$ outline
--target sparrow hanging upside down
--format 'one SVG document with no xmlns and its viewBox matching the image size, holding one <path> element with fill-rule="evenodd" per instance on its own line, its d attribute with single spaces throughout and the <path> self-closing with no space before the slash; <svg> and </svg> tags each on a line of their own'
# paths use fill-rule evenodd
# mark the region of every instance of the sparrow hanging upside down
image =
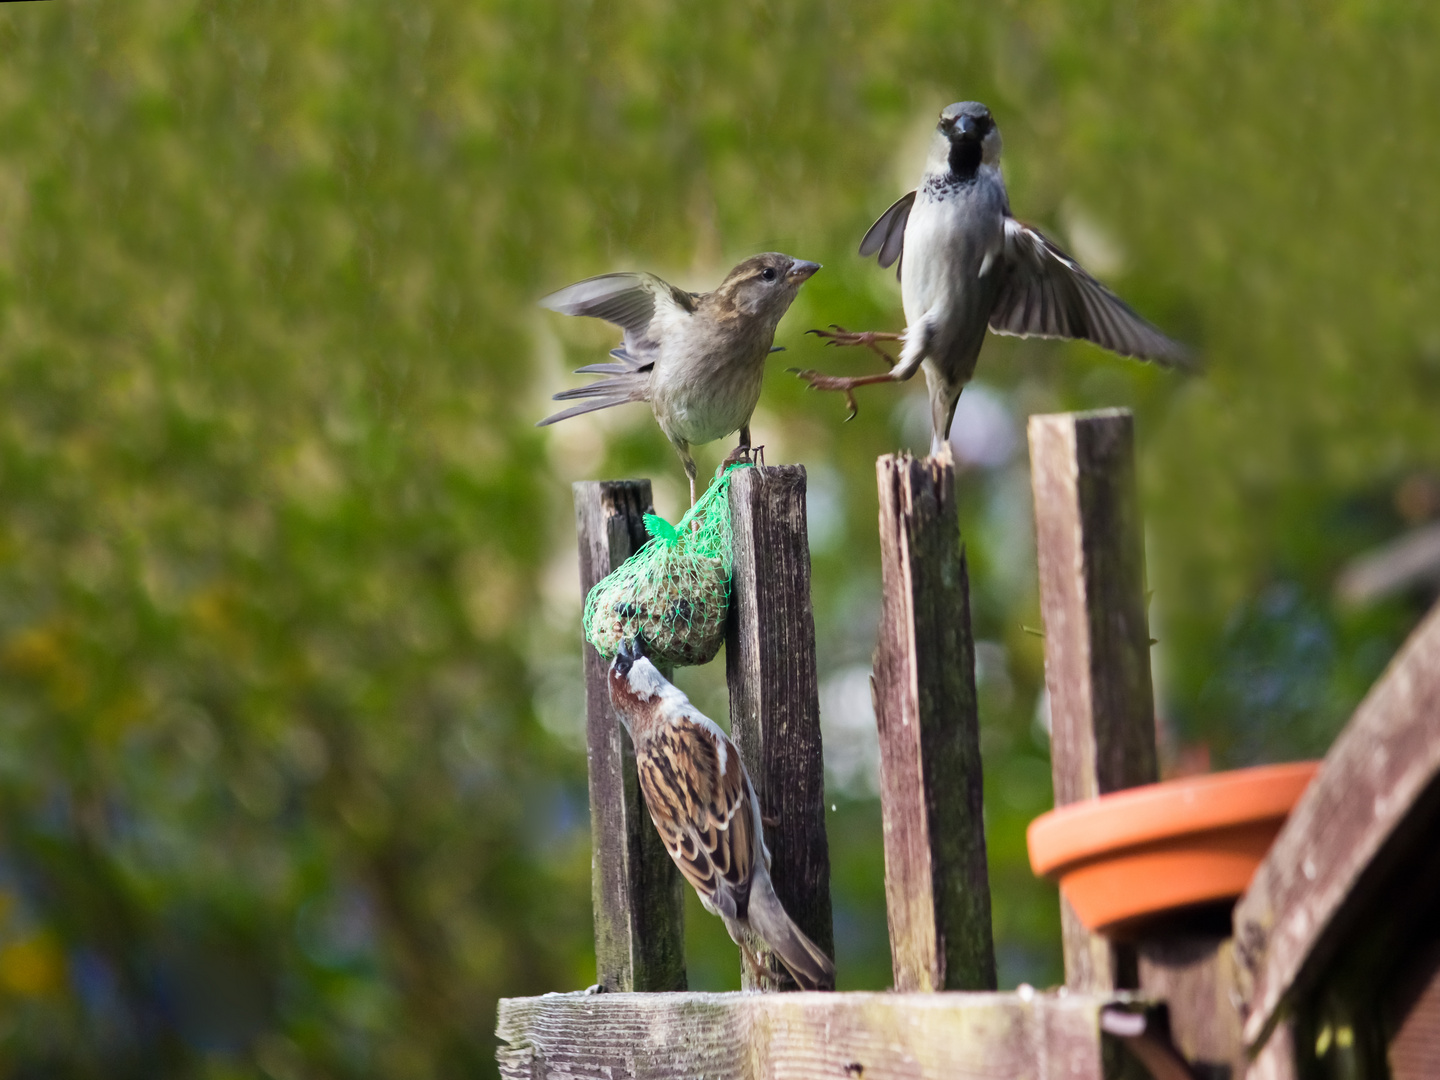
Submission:
<svg viewBox="0 0 1440 1080">
<path fill-rule="evenodd" d="M 624 329 L 623 344 L 610 352 L 617 362 L 588 365 L 576 371 L 613 376 L 555 395 L 555 400 L 590 399 L 538 422 L 540 427 L 580 414 L 628 402 L 649 401 L 660 428 L 681 457 L 689 481 L 691 504 L 695 501 L 696 466 L 689 448 L 740 431 L 740 444 L 728 465 L 750 448 L 749 423 L 759 398 L 765 359 L 772 350 L 775 329 L 805 281 L 821 266 L 778 253 L 763 253 L 738 264 L 713 293 L 688 293 L 648 273 L 617 273 L 586 279 L 540 300 L 542 306 L 564 314 L 602 318 Z"/>
<path fill-rule="evenodd" d="M 761 806 L 737 750 L 718 725 L 695 709 L 683 692 L 664 679 L 650 661 L 631 649 L 622 649 L 609 668 L 610 697 L 634 744 L 640 788 L 653 821 L 675 863 L 698 894 L 705 909 L 722 918 L 729 933 L 756 970 L 763 970 L 751 947 L 755 938 L 776 954 L 802 990 L 834 989 L 834 964 L 788 917 L 775 893 L 769 875 L 771 857 L 763 839 Z"/>
<path fill-rule="evenodd" d="M 864 345 L 878 352 L 893 367 L 885 374 L 845 378 L 806 371 L 798 373 L 815 389 L 844 391 L 854 416 L 853 388 L 878 382 L 907 380 L 923 366 L 930 393 L 933 454 L 946 445 L 960 393 L 972 376 L 987 326 L 997 334 L 1089 340 L 1118 354 L 1184 366 L 1190 354 L 1142 318 L 1041 233 L 1013 218 L 999 166 L 1002 139 L 988 109 L 978 102 L 962 102 L 944 108 L 932 140 L 921 185 L 888 208 L 861 239 L 860 255 L 877 255 L 882 268 L 904 258 L 898 270 L 907 325 L 903 334 L 881 332 L 811 331 L 837 345 Z M 903 342 L 898 364 L 877 344 L 884 339 Z"/>
</svg>

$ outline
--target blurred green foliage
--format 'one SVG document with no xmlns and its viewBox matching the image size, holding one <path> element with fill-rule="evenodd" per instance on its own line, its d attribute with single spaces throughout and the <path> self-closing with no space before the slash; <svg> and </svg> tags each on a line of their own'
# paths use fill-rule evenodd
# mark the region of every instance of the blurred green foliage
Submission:
<svg viewBox="0 0 1440 1080">
<path fill-rule="evenodd" d="M 533 430 L 570 367 L 599 358 L 614 332 L 535 310 L 535 297 L 589 273 L 640 267 L 707 289 L 741 256 L 772 248 L 826 263 L 787 317 L 754 431 L 770 458 L 809 466 L 819 655 L 833 702 L 869 655 L 879 606 L 873 458 L 915 439 L 911 388 L 862 394 L 858 420 L 782 372 L 789 363 L 858 372 L 874 357 L 820 348 L 806 326 L 899 327 L 895 281 L 853 253 L 864 227 L 914 180 L 936 110 L 956 98 L 986 100 L 1002 125 L 1013 207 L 1091 260 L 1137 307 L 1205 355 L 1204 377 L 1180 379 L 1078 346 L 992 339 L 979 372 L 1019 433 L 1030 412 L 1122 404 L 1136 409 L 1167 754 L 1233 764 L 1320 752 L 1415 620 L 1425 598 L 1410 594 L 1352 613 L 1331 599 L 1337 568 L 1413 519 L 1396 486 L 1440 472 L 1440 140 L 1437 8 L 1424 3 L 823 3 L 174 3 L 0 6 L 0 895 L 0 1076 L 425 1077 L 489 1075 L 495 998 L 582 987 L 592 980 L 583 752 L 579 748 L 579 612 L 569 480 L 654 475 L 660 512 L 679 516 L 683 474 L 642 407 Z M 1010 452 L 960 478 L 979 638 L 988 825 L 1002 981 L 1059 979 L 1054 892 L 1029 876 L 1022 830 L 1049 802 L 1037 611 L 1022 433 Z M 830 822 L 842 988 L 888 983 L 878 807 L 862 786 L 837 785 Z M 736 986 L 735 956 L 720 923 L 691 907 L 692 986 Z M 725 718 L 721 667 L 682 676 L 701 706 Z"/>
</svg>

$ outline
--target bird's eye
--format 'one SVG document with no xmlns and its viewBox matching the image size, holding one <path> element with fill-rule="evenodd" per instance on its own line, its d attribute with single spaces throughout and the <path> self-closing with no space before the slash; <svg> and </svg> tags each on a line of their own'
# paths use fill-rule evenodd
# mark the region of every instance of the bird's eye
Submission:
<svg viewBox="0 0 1440 1080">
<path fill-rule="evenodd" d="M 772 267 L 767 267 L 762 270 L 760 275 L 762 279 L 767 282 L 772 282 L 776 280 L 777 276 L 777 271 Z"/>
</svg>

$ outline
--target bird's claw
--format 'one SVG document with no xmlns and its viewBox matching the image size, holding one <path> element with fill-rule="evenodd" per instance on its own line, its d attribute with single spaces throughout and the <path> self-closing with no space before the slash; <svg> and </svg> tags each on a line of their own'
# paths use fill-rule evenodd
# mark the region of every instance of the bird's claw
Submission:
<svg viewBox="0 0 1440 1080">
<path fill-rule="evenodd" d="M 888 367 L 894 368 L 896 361 L 877 343 L 881 340 L 897 340 L 899 335 L 882 332 L 852 332 L 837 324 L 830 324 L 830 330 L 809 329 L 805 332 L 823 338 L 827 346 L 863 346 L 872 350 L 884 360 Z"/>
<path fill-rule="evenodd" d="M 808 383 L 811 389 L 842 392 L 845 396 L 848 412 L 845 421 L 851 421 L 858 413 L 858 406 L 854 396 L 852 380 L 844 377 L 826 375 L 817 371 L 790 369 L 800 378 Z"/>
<path fill-rule="evenodd" d="M 757 464 L 764 465 L 763 445 L 753 446 L 742 444 L 733 449 L 721 463 L 716 474 L 717 478 L 724 475 L 725 471 L 736 464 Z"/>
</svg>

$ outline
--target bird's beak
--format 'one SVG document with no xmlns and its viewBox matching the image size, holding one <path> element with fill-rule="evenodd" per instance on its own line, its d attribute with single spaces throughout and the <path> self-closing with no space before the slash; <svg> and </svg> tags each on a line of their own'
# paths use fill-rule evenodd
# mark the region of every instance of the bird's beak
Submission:
<svg viewBox="0 0 1440 1080">
<path fill-rule="evenodd" d="M 956 124 L 959 133 L 965 136 L 974 136 L 978 134 L 978 126 L 974 118 L 965 114 L 959 118 Z"/>
<path fill-rule="evenodd" d="M 787 275 L 787 280 L 798 284 L 807 280 L 821 268 L 821 264 L 797 259 L 792 261 L 792 265 Z"/>
<path fill-rule="evenodd" d="M 638 638 L 623 640 L 612 663 L 612 668 L 616 674 L 622 677 L 627 676 L 635 661 L 645 656 L 643 646 Z"/>
</svg>

